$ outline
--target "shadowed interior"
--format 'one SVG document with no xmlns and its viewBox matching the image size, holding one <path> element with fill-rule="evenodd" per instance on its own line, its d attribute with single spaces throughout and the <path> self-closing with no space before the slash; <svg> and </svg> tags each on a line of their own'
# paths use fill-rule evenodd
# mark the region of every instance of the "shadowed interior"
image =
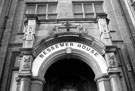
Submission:
<svg viewBox="0 0 135 91">
<path fill-rule="evenodd" d="M 47 91 L 87 91 L 85 90 L 93 91 L 97 91 L 96 83 L 94 82 L 94 78 L 95 76 L 93 72 L 89 66 L 87 64 L 80 60 L 72 58 L 68 59 L 64 58 L 64 59 L 59 60 L 55 62 L 55 63 L 50 66 L 45 75 L 46 84 L 44 86 L 44 90 Z"/>
</svg>

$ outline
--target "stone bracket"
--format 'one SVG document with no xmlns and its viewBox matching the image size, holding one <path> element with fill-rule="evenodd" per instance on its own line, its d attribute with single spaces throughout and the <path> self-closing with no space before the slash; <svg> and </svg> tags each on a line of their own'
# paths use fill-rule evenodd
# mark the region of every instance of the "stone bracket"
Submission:
<svg viewBox="0 0 135 91">
<path fill-rule="evenodd" d="M 20 48 L 21 54 L 22 55 L 33 55 L 33 48 Z"/>
<path fill-rule="evenodd" d="M 120 75 L 121 71 L 119 67 L 109 67 L 108 70 L 108 74 L 111 75 L 115 74 Z"/>
<path fill-rule="evenodd" d="M 116 53 L 118 48 L 117 46 L 106 46 L 105 51 L 107 53 L 112 53 L 110 52 Z"/>
</svg>

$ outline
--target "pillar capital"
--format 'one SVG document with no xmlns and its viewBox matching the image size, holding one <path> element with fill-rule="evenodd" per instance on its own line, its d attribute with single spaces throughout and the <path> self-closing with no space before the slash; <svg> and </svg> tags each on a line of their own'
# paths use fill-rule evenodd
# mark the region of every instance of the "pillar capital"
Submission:
<svg viewBox="0 0 135 91">
<path fill-rule="evenodd" d="M 31 80 L 31 91 L 43 91 L 43 86 L 45 83 L 45 82 L 44 78 L 38 77 L 32 77 Z"/>
<path fill-rule="evenodd" d="M 109 78 L 110 77 L 106 74 L 99 74 L 101 75 L 97 75 L 95 78 L 95 81 L 98 82 L 99 81 L 108 80 Z"/>
<path fill-rule="evenodd" d="M 119 75 L 121 72 L 119 67 L 109 67 L 108 70 L 108 74 L 110 75 L 115 74 Z"/>
<path fill-rule="evenodd" d="M 40 77 L 32 77 L 31 80 L 33 82 L 39 82 L 37 83 L 41 82 L 43 85 L 45 83 L 45 79 Z"/>
<path fill-rule="evenodd" d="M 95 77 L 95 80 L 97 84 L 98 90 L 99 91 L 111 91 L 110 85 L 109 76 L 108 75 L 104 73 L 105 74 L 100 74 Z"/>
</svg>

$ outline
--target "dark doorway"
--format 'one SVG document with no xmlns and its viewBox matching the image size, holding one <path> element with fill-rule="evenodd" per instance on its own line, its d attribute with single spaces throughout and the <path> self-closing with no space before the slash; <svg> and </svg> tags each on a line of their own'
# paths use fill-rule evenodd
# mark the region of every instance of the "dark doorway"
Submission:
<svg viewBox="0 0 135 91">
<path fill-rule="evenodd" d="M 85 63 L 83 61 L 76 59 L 72 58 L 70 59 L 63 59 L 59 60 L 50 66 L 46 73 L 45 78 L 46 82 L 44 86 L 44 91 L 97 91 L 96 83 L 94 82 L 94 78 L 95 76 L 93 72 L 89 66 Z"/>
</svg>

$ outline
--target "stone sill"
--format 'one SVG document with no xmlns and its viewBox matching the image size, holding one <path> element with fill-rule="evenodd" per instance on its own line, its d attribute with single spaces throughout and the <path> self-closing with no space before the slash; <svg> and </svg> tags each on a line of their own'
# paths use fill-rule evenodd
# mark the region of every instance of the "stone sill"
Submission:
<svg viewBox="0 0 135 91">
<path fill-rule="evenodd" d="M 57 2 L 55 3 L 60 2 L 65 2 L 63 1 L 68 2 L 65 0 L 47 0 L 49 1 L 45 0 L 47 1 L 43 0 L 25 0 L 25 3 L 51 3 L 55 2 L 53 3 Z M 104 0 L 70 0 L 72 1 L 71 2 L 75 3 L 73 2 L 92 2 L 95 3 L 93 2 L 98 3 L 103 3 Z M 70 1 L 69 1 L 69 2 L 70 2 Z"/>
<path fill-rule="evenodd" d="M 103 3 L 104 0 L 72 0 L 73 3 L 80 2 L 84 2 L 82 3 L 86 2 L 99 3 Z"/>
<path fill-rule="evenodd" d="M 57 3 L 59 1 L 57 0 L 47 0 L 49 1 L 41 0 L 25 0 L 25 3 Z"/>
</svg>

